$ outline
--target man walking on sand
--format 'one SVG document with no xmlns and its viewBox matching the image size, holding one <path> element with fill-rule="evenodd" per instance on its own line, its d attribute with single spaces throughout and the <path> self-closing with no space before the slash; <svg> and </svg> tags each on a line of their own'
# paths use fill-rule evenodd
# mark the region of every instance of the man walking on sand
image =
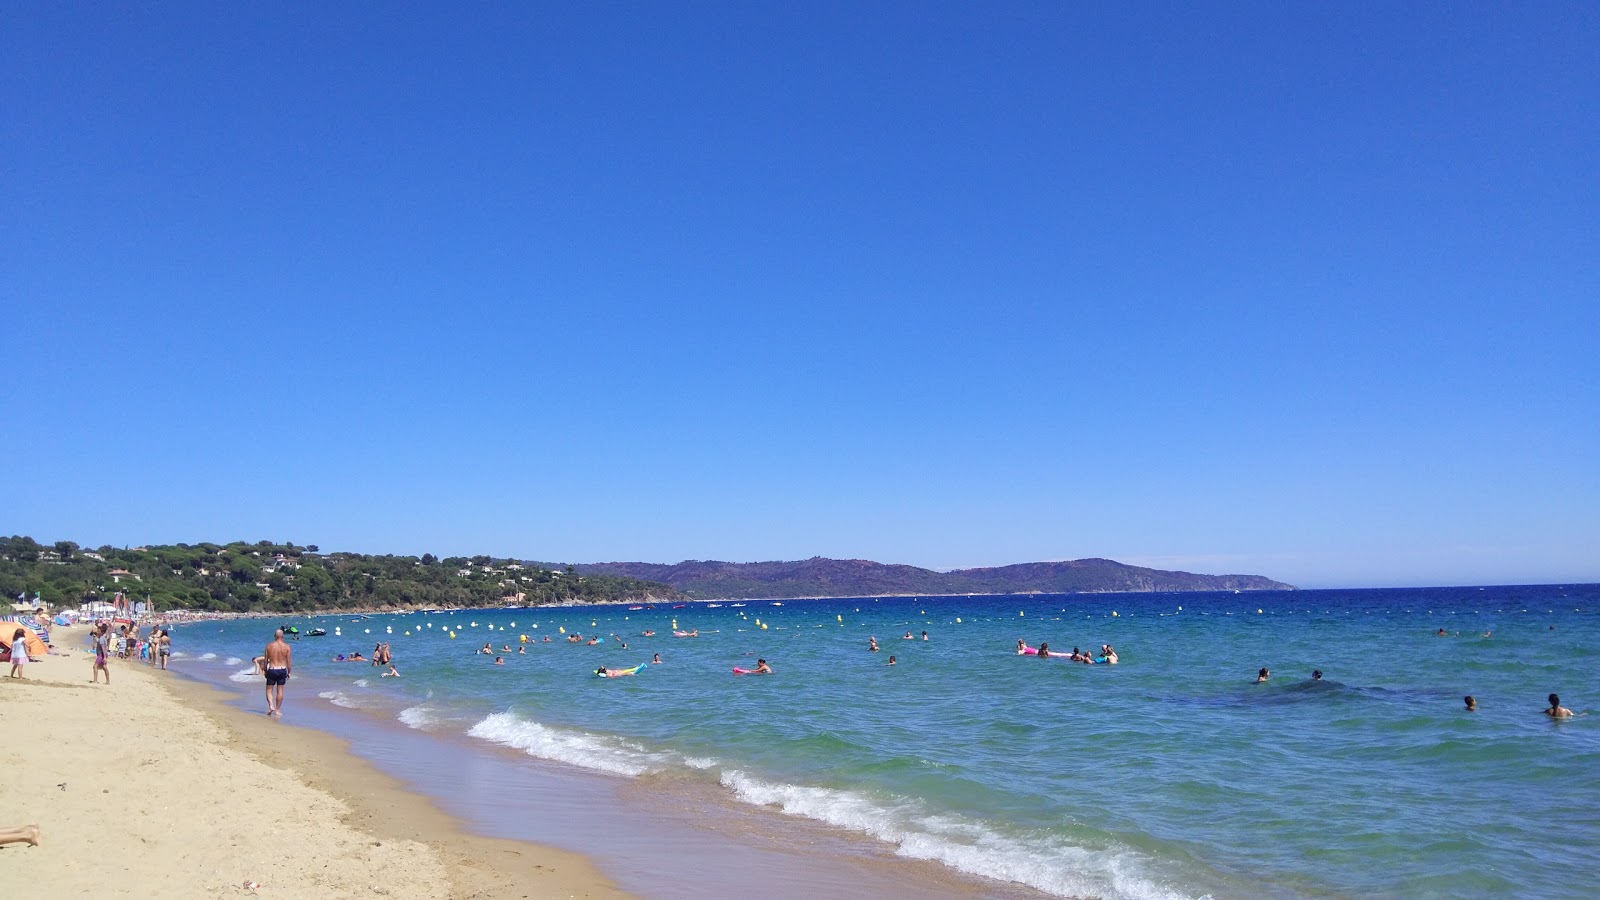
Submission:
<svg viewBox="0 0 1600 900">
<path fill-rule="evenodd" d="M 264 654 L 266 685 L 266 694 L 269 716 L 280 716 L 283 702 L 284 686 L 290 676 L 292 649 L 284 640 L 284 631 L 278 628 L 275 632 L 274 641 L 265 647 Z"/>
</svg>

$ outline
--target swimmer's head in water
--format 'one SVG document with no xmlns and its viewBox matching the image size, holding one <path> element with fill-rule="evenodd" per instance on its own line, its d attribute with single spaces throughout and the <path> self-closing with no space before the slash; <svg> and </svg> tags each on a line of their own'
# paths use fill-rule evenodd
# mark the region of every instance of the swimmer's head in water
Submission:
<svg viewBox="0 0 1600 900">
<path fill-rule="evenodd" d="M 1323 676 L 1321 670 L 1314 670 L 1312 675 L 1313 680 L 1321 681 Z"/>
<path fill-rule="evenodd" d="M 1467 695 L 1464 700 L 1466 710 L 1471 711 L 1475 711 L 1477 708 L 1477 702 L 1473 696 Z"/>
<path fill-rule="evenodd" d="M 1560 707 L 1560 699 L 1558 695 L 1552 692 L 1547 698 L 1552 708 Z"/>
</svg>

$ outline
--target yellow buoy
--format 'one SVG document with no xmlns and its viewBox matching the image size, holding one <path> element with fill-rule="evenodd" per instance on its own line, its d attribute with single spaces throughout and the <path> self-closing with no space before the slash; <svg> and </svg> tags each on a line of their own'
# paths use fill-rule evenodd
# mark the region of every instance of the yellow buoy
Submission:
<svg viewBox="0 0 1600 900">
<path fill-rule="evenodd" d="M 449 638 L 454 639 L 456 638 L 456 633 L 452 630 L 448 632 Z"/>
<path fill-rule="evenodd" d="M 410 636 L 411 632 L 409 630 L 405 632 L 404 633 L 405 636 Z"/>
<path fill-rule="evenodd" d="M 1258 614 L 1262 614 L 1262 609 L 1258 608 L 1257 612 Z"/>
<path fill-rule="evenodd" d="M 768 626 L 765 624 L 763 624 L 760 626 L 762 630 L 768 630 Z"/>
<path fill-rule="evenodd" d="M 1111 612 L 1112 617 L 1118 617 L 1118 614 L 1119 615 L 1117 611 L 1112 611 L 1112 614 Z"/>
<path fill-rule="evenodd" d="M 558 630 L 559 632 L 564 634 L 565 632 L 564 626 L 558 626 Z"/>
<path fill-rule="evenodd" d="M 1025 611 L 1019 611 L 1019 617 L 1024 617 L 1025 615 Z"/>
<path fill-rule="evenodd" d="M 962 620 L 960 617 L 955 618 L 955 622 L 959 624 L 960 622 L 961 624 Z"/>
</svg>

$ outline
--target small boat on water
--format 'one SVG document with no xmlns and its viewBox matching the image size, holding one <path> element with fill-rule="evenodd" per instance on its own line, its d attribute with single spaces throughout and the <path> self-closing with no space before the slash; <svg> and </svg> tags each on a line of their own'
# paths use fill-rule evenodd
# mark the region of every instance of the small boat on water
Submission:
<svg viewBox="0 0 1600 900">
<path fill-rule="evenodd" d="M 711 603 L 707 604 L 706 608 L 711 609 L 722 608 L 723 604 L 717 603 Z"/>
<path fill-rule="evenodd" d="M 644 609 L 644 607 L 640 605 L 636 605 L 630 606 L 628 608 L 629 611 L 639 611 Z"/>
<path fill-rule="evenodd" d="M 687 604 L 675 604 L 670 608 L 675 609 L 681 609 L 686 608 Z"/>
<path fill-rule="evenodd" d="M 308 632 L 308 636 L 325 636 L 327 633 L 325 629 L 319 627 Z"/>
</svg>

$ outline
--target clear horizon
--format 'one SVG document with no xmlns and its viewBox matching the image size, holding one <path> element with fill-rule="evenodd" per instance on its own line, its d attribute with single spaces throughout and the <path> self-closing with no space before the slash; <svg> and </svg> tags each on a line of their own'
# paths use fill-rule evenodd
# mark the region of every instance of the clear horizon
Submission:
<svg viewBox="0 0 1600 900">
<path fill-rule="evenodd" d="M 0 528 L 39 539 L 120 545 L 273 538 L 372 553 L 499 556 L 560 561 L 857 558 L 945 569 L 1091 557 L 1210 574 L 1257 574 L 1304 587 L 1600 583 L 1600 265 L 1600 8 L 1198 6 L 1190 9 L 1072 9 L 1049 4 L 592 7 L 227 8 L 185 4 L 16 8 L 1 35 L 0 304 L 14 372 L 0 409 L 10 437 Z"/>
</svg>

